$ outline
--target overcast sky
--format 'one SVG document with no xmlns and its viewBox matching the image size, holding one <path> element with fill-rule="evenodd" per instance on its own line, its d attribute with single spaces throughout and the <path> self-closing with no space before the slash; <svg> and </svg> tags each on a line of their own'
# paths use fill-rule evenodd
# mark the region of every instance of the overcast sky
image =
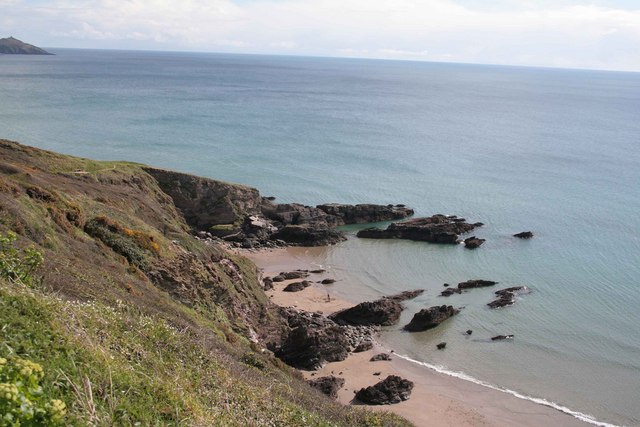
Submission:
<svg viewBox="0 0 640 427">
<path fill-rule="evenodd" d="M 604 69 L 640 71 L 640 0 L 363 0 L 0 0 L 0 36 L 12 36 L 43 47 L 66 47 L 196 51 L 359 57 Z"/>
</svg>

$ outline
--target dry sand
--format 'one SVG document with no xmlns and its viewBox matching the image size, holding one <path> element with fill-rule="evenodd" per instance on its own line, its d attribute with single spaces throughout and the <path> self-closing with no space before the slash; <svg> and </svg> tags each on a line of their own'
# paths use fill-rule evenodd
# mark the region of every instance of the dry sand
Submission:
<svg viewBox="0 0 640 427">
<path fill-rule="evenodd" d="M 378 343 L 372 350 L 350 355 L 345 361 L 330 363 L 316 372 L 303 372 L 306 378 L 315 378 L 333 374 L 345 379 L 345 386 L 339 391 L 338 400 L 342 403 L 351 405 L 355 392 L 363 387 L 370 386 L 392 374 L 411 380 L 415 385 L 409 400 L 394 405 L 382 406 L 366 406 L 373 410 L 384 410 L 399 414 L 418 426 L 548 426 L 585 426 L 589 424 L 552 408 L 531 402 L 472 382 L 446 375 L 391 354 L 392 361 L 369 362 L 370 358 L 379 352 L 390 353 Z M 242 254 L 252 259 L 266 276 L 273 276 L 281 272 L 302 269 L 315 270 L 322 260 L 323 248 L 287 248 L 255 252 L 242 251 Z M 274 289 L 267 292 L 273 302 L 281 306 L 292 306 L 302 310 L 328 314 L 355 305 L 331 295 L 330 287 L 316 284 L 298 292 L 289 293 L 281 291 L 290 281 L 274 283 Z M 312 274 L 307 280 L 316 282 L 331 275 L 328 271 L 324 274 Z"/>
</svg>

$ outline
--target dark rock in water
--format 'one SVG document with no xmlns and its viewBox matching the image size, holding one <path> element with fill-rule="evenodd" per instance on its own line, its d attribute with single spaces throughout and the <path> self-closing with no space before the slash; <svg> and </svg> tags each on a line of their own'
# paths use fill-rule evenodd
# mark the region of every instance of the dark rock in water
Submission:
<svg viewBox="0 0 640 427">
<path fill-rule="evenodd" d="M 286 225 L 271 236 L 271 240 L 283 240 L 289 244 L 301 246 L 322 246 L 331 245 L 346 240 L 346 238 L 342 232 L 332 228 L 326 227 L 315 227 L 311 225 Z"/>
<path fill-rule="evenodd" d="M 283 276 L 285 280 L 300 279 L 305 278 L 309 276 L 308 272 L 299 270 L 301 271 L 286 272 L 282 272 L 278 275 Z"/>
<path fill-rule="evenodd" d="M 404 291 L 398 294 L 390 296 L 385 297 L 391 299 L 395 301 L 400 302 L 415 298 L 425 292 L 422 288 L 417 290 L 412 290 Z"/>
<path fill-rule="evenodd" d="M 444 287 L 448 287 L 451 285 L 447 283 L 444 283 L 443 285 Z"/>
<path fill-rule="evenodd" d="M 354 353 L 358 353 L 362 352 L 367 351 L 373 348 L 373 342 L 369 340 L 365 340 L 365 341 L 360 342 L 353 351 Z"/>
<path fill-rule="evenodd" d="M 473 224 L 476 227 L 480 227 L 484 226 L 484 223 L 480 222 L 477 222 Z"/>
<path fill-rule="evenodd" d="M 284 288 L 283 291 L 286 292 L 297 292 L 301 291 L 305 289 L 311 285 L 311 283 L 305 280 L 304 281 L 296 282 L 291 283 Z"/>
<path fill-rule="evenodd" d="M 475 226 L 455 217 L 448 217 L 444 215 L 435 215 L 431 217 L 411 219 L 395 223 L 390 225 L 384 230 L 377 228 L 368 228 L 358 232 L 357 236 L 363 238 L 369 238 L 388 239 L 392 238 L 431 242 L 436 243 L 454 244 L 458 243 L 458 235 L 474 230 Z"/>
<path fill-rule="evenodd" d="M 447 343 L 446 342 L 442 342 L 438 344 L 437 345 L 437 349 L 442 350 L 446 348 Z"/>
<path fill-rule="evenodd" d="M 515 303 L 517 295 L 529 293 L 530 289 L 525 286 L 517 286 L 500 290 L 495 292 L 498 297 L 493 301 L 487 304 L 491 308 L 501 308 L 507 306 L 513 305 Z"/>
<path fill-rule="evenodd" d="M 473 331 L 471 330 L 467 330 L 466 333 L 468 335 L 472 335 Z"/>
<path fill-rule="evenodd" d="M 310 386 L 318 390 L 324 394 L 334 399 L 337 399 L 338 390 L 344 386 L 345 380 L 341 378 L 332 375 L 330 376 L 322 377 L 312 380 L 306 381 Z"/>
<path fill-rule="evenodd" d="M 458 284 L 458 289 L 462 290 L 474 288 L 483 287 L 493 286 L 498 283 L 498 282 L 486 280 L 475 279 L 473 280 L 469 280 Z"/>
<path fill-rule="evenodd" d="M 263 280 L 263 288 L 265 291 L 273 289 L 273 279 L 269 277 L 265 277 Z"/>
<path fill-rule="evenodd" d="M 465 247 L 469 249 L 473 249 L 477 248 L 482 245 L 485 241 L 485 239 L 476 238 L 475 235 L 464 240 Z"/>
<path fill-rule="evenodd" d="M 424 331 L 433 328 L 437 326 L 449 318 L 459 313 L 459 310 L 454 308 L 451 306 L 441 305 L 443 306 L 434 306 L 416 313 L 410 323 L 404 326 L 404 329 L 411 332 Z"/>
<path fill-rule="evenodd" d="M 370 360 L 371 362 L 380 361 L 390 361 L 391 359 L 390 355 L 385 353 L 379 353 L 381 354 L 374 355 Z"/>
<path fill-rule="evenodd" d="M 343 361 L 348 355 L 350 347 L 346 328 L 338 325 L 331 320 L 321 316 L 289 309 L 281 309 L 283 314 L 287 320 L 291 329 L 280 347 L 275 351 L 275 355 L 289 365 L 300 369 L 311 370 L 317 369 L 327 362 Z"/>
<path fill-rule="evenodd" d="M 364 302 L 350 308 L 335 313 L 328 317 L 337 322 L 354 325 L 378 325 L 387 326 L 395 324 L 398 320 L 403 309 L 399 302 L 388 298 L 383 298 L 378 300 L 370 302 Z"/>
<path fill-rule="evenodd" d="M 452 295 L 455 294 L 461 294 L 461 289 L 455 288 L 448 288 L 441 292 L 441 296 L 447 297 Z"/>
<path fill-rule="evenodd" d="M 323 279 L 321 282 L 321 284 L 327 285 L 328 284 L 332 284 L 336 282 L 336 280 L 334 279 Z"/>
<path fill-rule="evenodd" d="M 515 237 L 522 239 L 529 239 L 533 237 L 533 233 L 530 231 L 524 231 L 526 232 L 522 232 L 512 235 Z"/>
<path fill-rule="evenodd" d="M 508 335 L 501 335 L 495 336 L 490 339 L 493 341 L 502 340 L 513 339 L 514 337 L 514 335 L 512 334 Z"/>
<path fill-rule="evenodd" d="M 325 272 L 325 270 L 323 269 L 318 269 L 314 270 L 311 270 L 310 273 L 317 274 L 321 274 Z"/>
<path fill-rule="evenodd" d="M 407 208 L 403 205 L 386 205 L 364 204 L 353 205 L 335 204 L 323 204 L 315 207 L 332 217 L 338 218 L 338 225 L 349 224 L 354 224 L 369 223 L 402 219 L 409 217 L 414 213 L 413 209 Z"/>
<path fill-rule="evenodd" d="M 272 196 L 268 196 L 264 197 L 264 198 L 269 201 L 272 201 L 276 200 L 276 197 Z"/>
<path fill-rule="evenodd" d="M 390 375 L 385 379 L 372 386 L 360 389 L 356 394 L 356 399 L 366 404 L 375 405 L 394 404 L 409 399 L 414 383 L 410 381 L 394 375 Z"/>
</svg>

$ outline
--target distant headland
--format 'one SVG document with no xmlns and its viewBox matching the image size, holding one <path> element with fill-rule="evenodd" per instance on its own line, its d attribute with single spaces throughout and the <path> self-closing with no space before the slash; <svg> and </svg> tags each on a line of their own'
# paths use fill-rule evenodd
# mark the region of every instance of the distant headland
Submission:
<svg viewBox="0 0 640 427">
<path fill-rule="evenodd" d="M 0 54 L 16 54 L 39 55 L 53 55 L 53 54 L 33 45 L 23 42 L 13 37 L 9 37 L 0 39 Z"/>
</svg>

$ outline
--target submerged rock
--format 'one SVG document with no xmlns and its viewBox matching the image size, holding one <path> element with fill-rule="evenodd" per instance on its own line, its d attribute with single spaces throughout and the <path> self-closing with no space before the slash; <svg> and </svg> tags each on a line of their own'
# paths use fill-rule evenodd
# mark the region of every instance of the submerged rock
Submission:
<svg viewBox="0 0 640 427">
<path fill-rule="evenodd" d="M 532 232 L 530 231 L 524 231 L 526 232 L 522 232 L 512 235 L 515 237 L 522 239 L 529 239 L 533 237 L 534 236 Z"/>
<path fill-rule="evenodd" d="M 498 282 L 487 280 L 473 279 L 475 280 L 469 280 L 458 284 L 458 289 L 462 290 L 481 287 L 487 287 L 496 285 Z"/>
<path fill-rule="evenodd" d="M 360 389 L 356 394 L 356 399 L 366 404 L 375 405 L 395 404 L 408 399 L 414 386 L 413 382 L 394 375 L 390 375 L 385 379 L 372 386 Z"/>
<path fill-rule="evenodd" d="M 454 308 L 451 306 L 441 305 L 443 306 L 434 306 L 416 313 L 410 323 L 404 326 L 404 329 L 411 332 L 415 332 L 427 330 L 437 326 L 449 318 L 459 313 L 459 310 Z"/>
<path fill-rule="evenodd" d="M 457 288 L 448 288 L 443 291 L 442 291 L 440 295 L 446 297 L 448 297 L 454 294 L 461 294 L 462 290 Z"/>
<path fill-rule="evenodd" d="M 332 375 L 330 376 L 322 377 L 315 379 L 307 381 L 307 382 L 311 387 L 316 389 L 333 399 L 337 399 L 338 390 L 344 386 L 345 380 L 341 378 Z"/>
<path fill-rule="evenodd" d="M 495 336 L 490 339 L 493 341 L 504 340 L 513 339 L 515 335 L 511 334 L 509 335 L 501 335 Z"/>
<path fill-rule="evenodd" d="M 394 223 L 390 225 L 384 230 L 377 228 L 369 228 L 362 230 L 357 233 L 357 237 L 364 238 L 391 239 L 391 238 L 430 242 L 435 243 L 454 244 L 458 243 L 458 235 L 472 231 L 477 226 L 468 223 L 462 218 L 458 218 L 454 216 L 435 215 L 431 217 L 417 218 Z"/>
<path fill-rule="evenodd" d="M 423 289 L 418 289 L 416 290 L 412 290 L 404 291 L 398 294 L 386 297 L 387 298 L 395 301 L 400 302 L 415 298 L 425 292 L 424 291 Z"/>
<path fill-rule="evenodd" d="M 361 303 L 353 307 L 337 312 L 329 316 L 333 320 L 339 323 L 355 325 L 376 325 L 387 326 L 395 324 L 398 320 L 403 309 L 399 302 L 393 299 L 385 298 L 374 301 Z"/>
</svg>

